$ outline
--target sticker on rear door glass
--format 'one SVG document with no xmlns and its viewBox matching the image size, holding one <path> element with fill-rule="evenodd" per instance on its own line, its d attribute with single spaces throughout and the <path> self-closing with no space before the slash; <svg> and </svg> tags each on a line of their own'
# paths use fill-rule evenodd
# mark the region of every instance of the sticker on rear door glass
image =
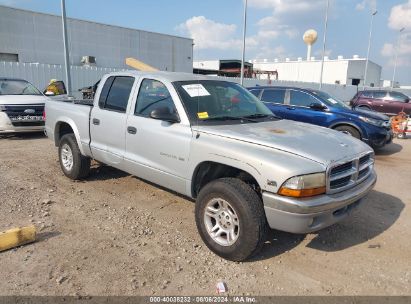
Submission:
<svg viewBox="0 0 411 304">
<path fill-rule="evenodd" d="M 189 85 L 184 85 L 182 86 L 185 91 L 192 97 L 209 96 L 210 94 L 205 88 L 202 84 L 191 84 Z"/>
</svg>

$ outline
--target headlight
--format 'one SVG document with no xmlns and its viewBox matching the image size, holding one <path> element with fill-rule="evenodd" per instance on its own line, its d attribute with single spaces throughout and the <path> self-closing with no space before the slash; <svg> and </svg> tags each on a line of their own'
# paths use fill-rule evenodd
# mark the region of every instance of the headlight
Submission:
<svg viewBox="0 0 411 304">
<path fill-rule="evenodd" d="M 326 192 L 325 173 L 316 173 L 312 174 L 304 175 L 293 177 L 287 180 L 281 187 L 277 193 L 284 196 L 297 197 L 307 197 L 322 194 Z"/>
<path fill-rule="evenodd" d="M 370 124 L 381 127 L 383 125 L 384 121 L 371 118 L 360 116 L 359 118 L 363 121 Z"/>
</svg>

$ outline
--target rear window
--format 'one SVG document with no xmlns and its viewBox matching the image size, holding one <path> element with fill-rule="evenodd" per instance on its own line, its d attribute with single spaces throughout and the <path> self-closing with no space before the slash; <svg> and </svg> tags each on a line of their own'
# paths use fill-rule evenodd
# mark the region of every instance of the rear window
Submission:
<svg viewBox="0 0 411 304">
<path fill-rule="evenodd" d="M 42 95 L 40 91 L 28 82 L 23 80 L 13 80 L 5 79 L 1 80 L 0 78 L 0 95 Z"/>
<path fill-rule="evenodd" d="M 286 90 L 284 89 L 267 89 L 265 90 L 264 91 L 261 100 L 265 102 L 269 102 L 274 103 L 284 104 Z"/>
</svg>

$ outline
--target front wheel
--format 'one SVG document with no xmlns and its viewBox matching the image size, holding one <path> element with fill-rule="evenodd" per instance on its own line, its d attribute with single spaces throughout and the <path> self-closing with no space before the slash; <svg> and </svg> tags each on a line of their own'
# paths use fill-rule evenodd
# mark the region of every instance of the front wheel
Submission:
<svg viewBox="0 0 411 304">
<path fill-rule="evenodd" d="M 361 136 L 358 130 L 353 127 L 345 125 L 341 125 L 343 126 L 338 126 L 334 129 L 336 130 L 349 135 L 353 137 L 361 140 Z"/>
<path fill-rule="evenodd" d="M 223 178 L 211 182 L 202 188 L 198 196 L 196 204 L 195 213 L 197 228 L 202 239 L 209 249 L 218 255 L 228 260 L 237 261 L 243 261 L 257 253 L 260 249 L 265 241 L 266 225 L 266 221 L 264 209 L 261 200 L 255 191 L 248 185 L 239 179 L 231 178 Z"/>
<path fill-rule="evenodd" d="M 61 168 L 64 174 L 68 177 L 74 180 L 82 179 L 88 176 L 90 168 L 90 158 L 83 156 L 80 151 L 74 134 L 65 134 L 61 139 L 59 145 L 59 160 Z"/>
</svg>

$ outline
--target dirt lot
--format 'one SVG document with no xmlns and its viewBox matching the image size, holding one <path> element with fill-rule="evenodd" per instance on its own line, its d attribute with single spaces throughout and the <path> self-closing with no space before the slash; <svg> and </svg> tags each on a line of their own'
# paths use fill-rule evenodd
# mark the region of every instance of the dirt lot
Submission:
<svg viewBox="0 0 411 304">
<path fill-rule="evenodd" d="M 33 223 L 39 228 L 39 242 L 0 253 L 1 278 L 0 295 L 214 295 L 216 282 L 221 279 L 227 283 L 229 294 L 280 295 L 411 295 L 411 189 L 411 139 L 398 141 L 377 154 L 376 166 L 379 178 L 376 187 L 353 216 L 334 226 L 315 234 L 297 235 L 273 231 L 259 256 L 246 263 L 232 263 L 218 258 L 205 247 L 196 231 L 193 213 L 195 203 L 110 167 L 94 167 L 88 181 L 74 183 L 62 175 L 57 159 L 57 152 L 51 141 L 39 135 L 21 135 L 0 138 L 0 230 Z"/>
</svg>

